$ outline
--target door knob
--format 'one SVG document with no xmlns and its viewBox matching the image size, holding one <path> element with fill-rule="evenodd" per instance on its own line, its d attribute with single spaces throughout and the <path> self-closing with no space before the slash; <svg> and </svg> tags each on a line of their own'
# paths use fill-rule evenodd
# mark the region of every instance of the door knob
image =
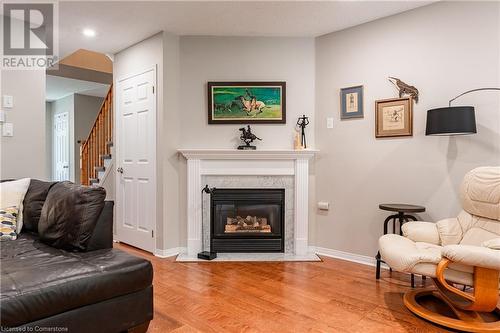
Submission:
<svg viewBox="0 0 500 333">
<path fill-rule="evenodd" d="M 70 166 L 67 165 L 63 166 L 63 168 L 70 168 L 68 167 Z"/>
<path fill-rule="evenodd" d="M 117 167 L 117 172 L 124 174 L 123 173 L 123 169 L 124 168 L 120 167 L 118 169 Z"/>
</svg>

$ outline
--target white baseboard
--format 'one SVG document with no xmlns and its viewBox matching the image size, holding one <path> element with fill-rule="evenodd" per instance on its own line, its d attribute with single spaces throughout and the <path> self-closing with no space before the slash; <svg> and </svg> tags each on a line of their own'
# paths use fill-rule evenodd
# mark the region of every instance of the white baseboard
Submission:
<svg viewBox="0 0 500 333">
<path fill-rule="evenodd" d="M 363 255 L 337 250 L 321 247 L 309 246 L 309 252 L 316 253 L 316 254 L 339 259 L 357 263 L 370 266 L 376 266 L 376 261 L 375 257 L 371 257 Z M 187 252 L 187 247 L 177 247 L 173 248 L 161 250 L 162 249 L 156 249 L 154 254 L 156 257 L 163 258 L 171 257 L 179 254 Z M 386 264 L 382 263 L 380 268 L 386 269 L 390 269 Z"/>
<path fill-rule="evenodd" d="M 176 247 L 174 248 L 166 249 L 160 250 L 162 249 L 156 249 L 154 253 L 155 256 L 161 258 L 165 258 L 174 256 L 179 254 L 180 253 L 186 252 L 187 248 L 185 247 Z"/>
<path fill-rule="evenodd" d="M 310 245 L 309 250 L 319 255 L 335 258 L 348 261 L 370 266 L 376 266 L 376 261 L 375 257 L 371 257 L 363 255 L 337 250 L 327 248 L 311 246 Z M 381 267 L 388 270 L 388 266 L 382 262 Z"/>
</svg>

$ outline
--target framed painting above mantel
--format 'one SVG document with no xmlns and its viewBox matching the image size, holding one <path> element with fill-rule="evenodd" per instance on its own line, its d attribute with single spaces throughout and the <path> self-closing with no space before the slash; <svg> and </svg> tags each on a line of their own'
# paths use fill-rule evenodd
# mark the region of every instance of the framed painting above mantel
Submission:
<svg viewBox="0 0 500 333">
<path fill-rule="evenodd" d="M 274 82 L 208 82 L 207 86 L 208 98 L 208 124 L 286 124 L 286 82 L 280 81 Z"/>
</svg>

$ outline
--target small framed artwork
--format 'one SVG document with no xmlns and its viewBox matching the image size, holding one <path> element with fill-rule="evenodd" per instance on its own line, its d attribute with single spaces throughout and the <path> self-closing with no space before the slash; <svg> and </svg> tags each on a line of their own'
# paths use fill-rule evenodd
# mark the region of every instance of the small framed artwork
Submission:
<svg viewBox="0 0 500 333">
<path fill-rule="evenodd" d="M 413 120 L 412 107 L 413 103 L 411 97 L 406 98 L 398 98 L 381 100 L 375 101 L 375 110 L 376 114 L 375 119 L 375 135 L 377 138 L 386 137 L 413 136 Z"/>
<path fill-rule="evenodd" d="M 268 124 L 277 123 L 286 124 L 286 82 L 208 82 L 208 124 L 249 124 L 253 123 Z"/>
<path fill-rule="evenodd" d="M 363 118 L 364 114 L 363 107 L 363 86 L 352 86 L 354 87 L 343 88 L 340 90 L 341 110 L 341 119 L 359 118 Z"/>
</svg>

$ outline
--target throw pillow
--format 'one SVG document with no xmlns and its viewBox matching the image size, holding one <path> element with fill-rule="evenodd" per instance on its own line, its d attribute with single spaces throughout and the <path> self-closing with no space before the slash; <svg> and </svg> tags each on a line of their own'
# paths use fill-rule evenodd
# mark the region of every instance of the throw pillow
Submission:
<svg viewBox="0 0 500 333">
<path fill-rule="evenodd" d="M 7 207 L 3 209 L 0 209 L 0 240 L 13 240 L 17 239 L 16 225 L 18 216 L 19 208 L 15 206 L 10 206 L 12 207 Z"/>
<path fill-rule="evenodd" d="M 93 187 L 77 185 L 70 182 L 59 182 L 52 186 L 48 194 L 42 209 L 41 215 L 38 226 L 38 231 L 41 241 L 53 247 L 63 249 L 69 251 L 86 251 L 88 243 L 91 237 L 100 214 L 104 206 L 104 202 L 106 194 L 105 190 L 101 187 Z"/>
<path fill-rule="evenodd" d="M 33 179 L 32 178 L 27 192 L 24 198 L 23 207 L 23 228 L 28 231 L 38 232 L 38 225 L 41 214 L 42 208 L 50 189 L 56 182 L 49 182 Z"/>
<path fill-rule="evenodd" d="M 21 232 L 23 224 L 23 201 L 29 186 L 30 182 L 30 178 L 24 178 L 17 180 L 13 181 L 9 181 L 0 183 L 0 207 L 8 207 L 15 206 L 19 208 L 19 213 L 17 219 L 17 226 L 16 231 L 18 235 Z"/>
</svg>

